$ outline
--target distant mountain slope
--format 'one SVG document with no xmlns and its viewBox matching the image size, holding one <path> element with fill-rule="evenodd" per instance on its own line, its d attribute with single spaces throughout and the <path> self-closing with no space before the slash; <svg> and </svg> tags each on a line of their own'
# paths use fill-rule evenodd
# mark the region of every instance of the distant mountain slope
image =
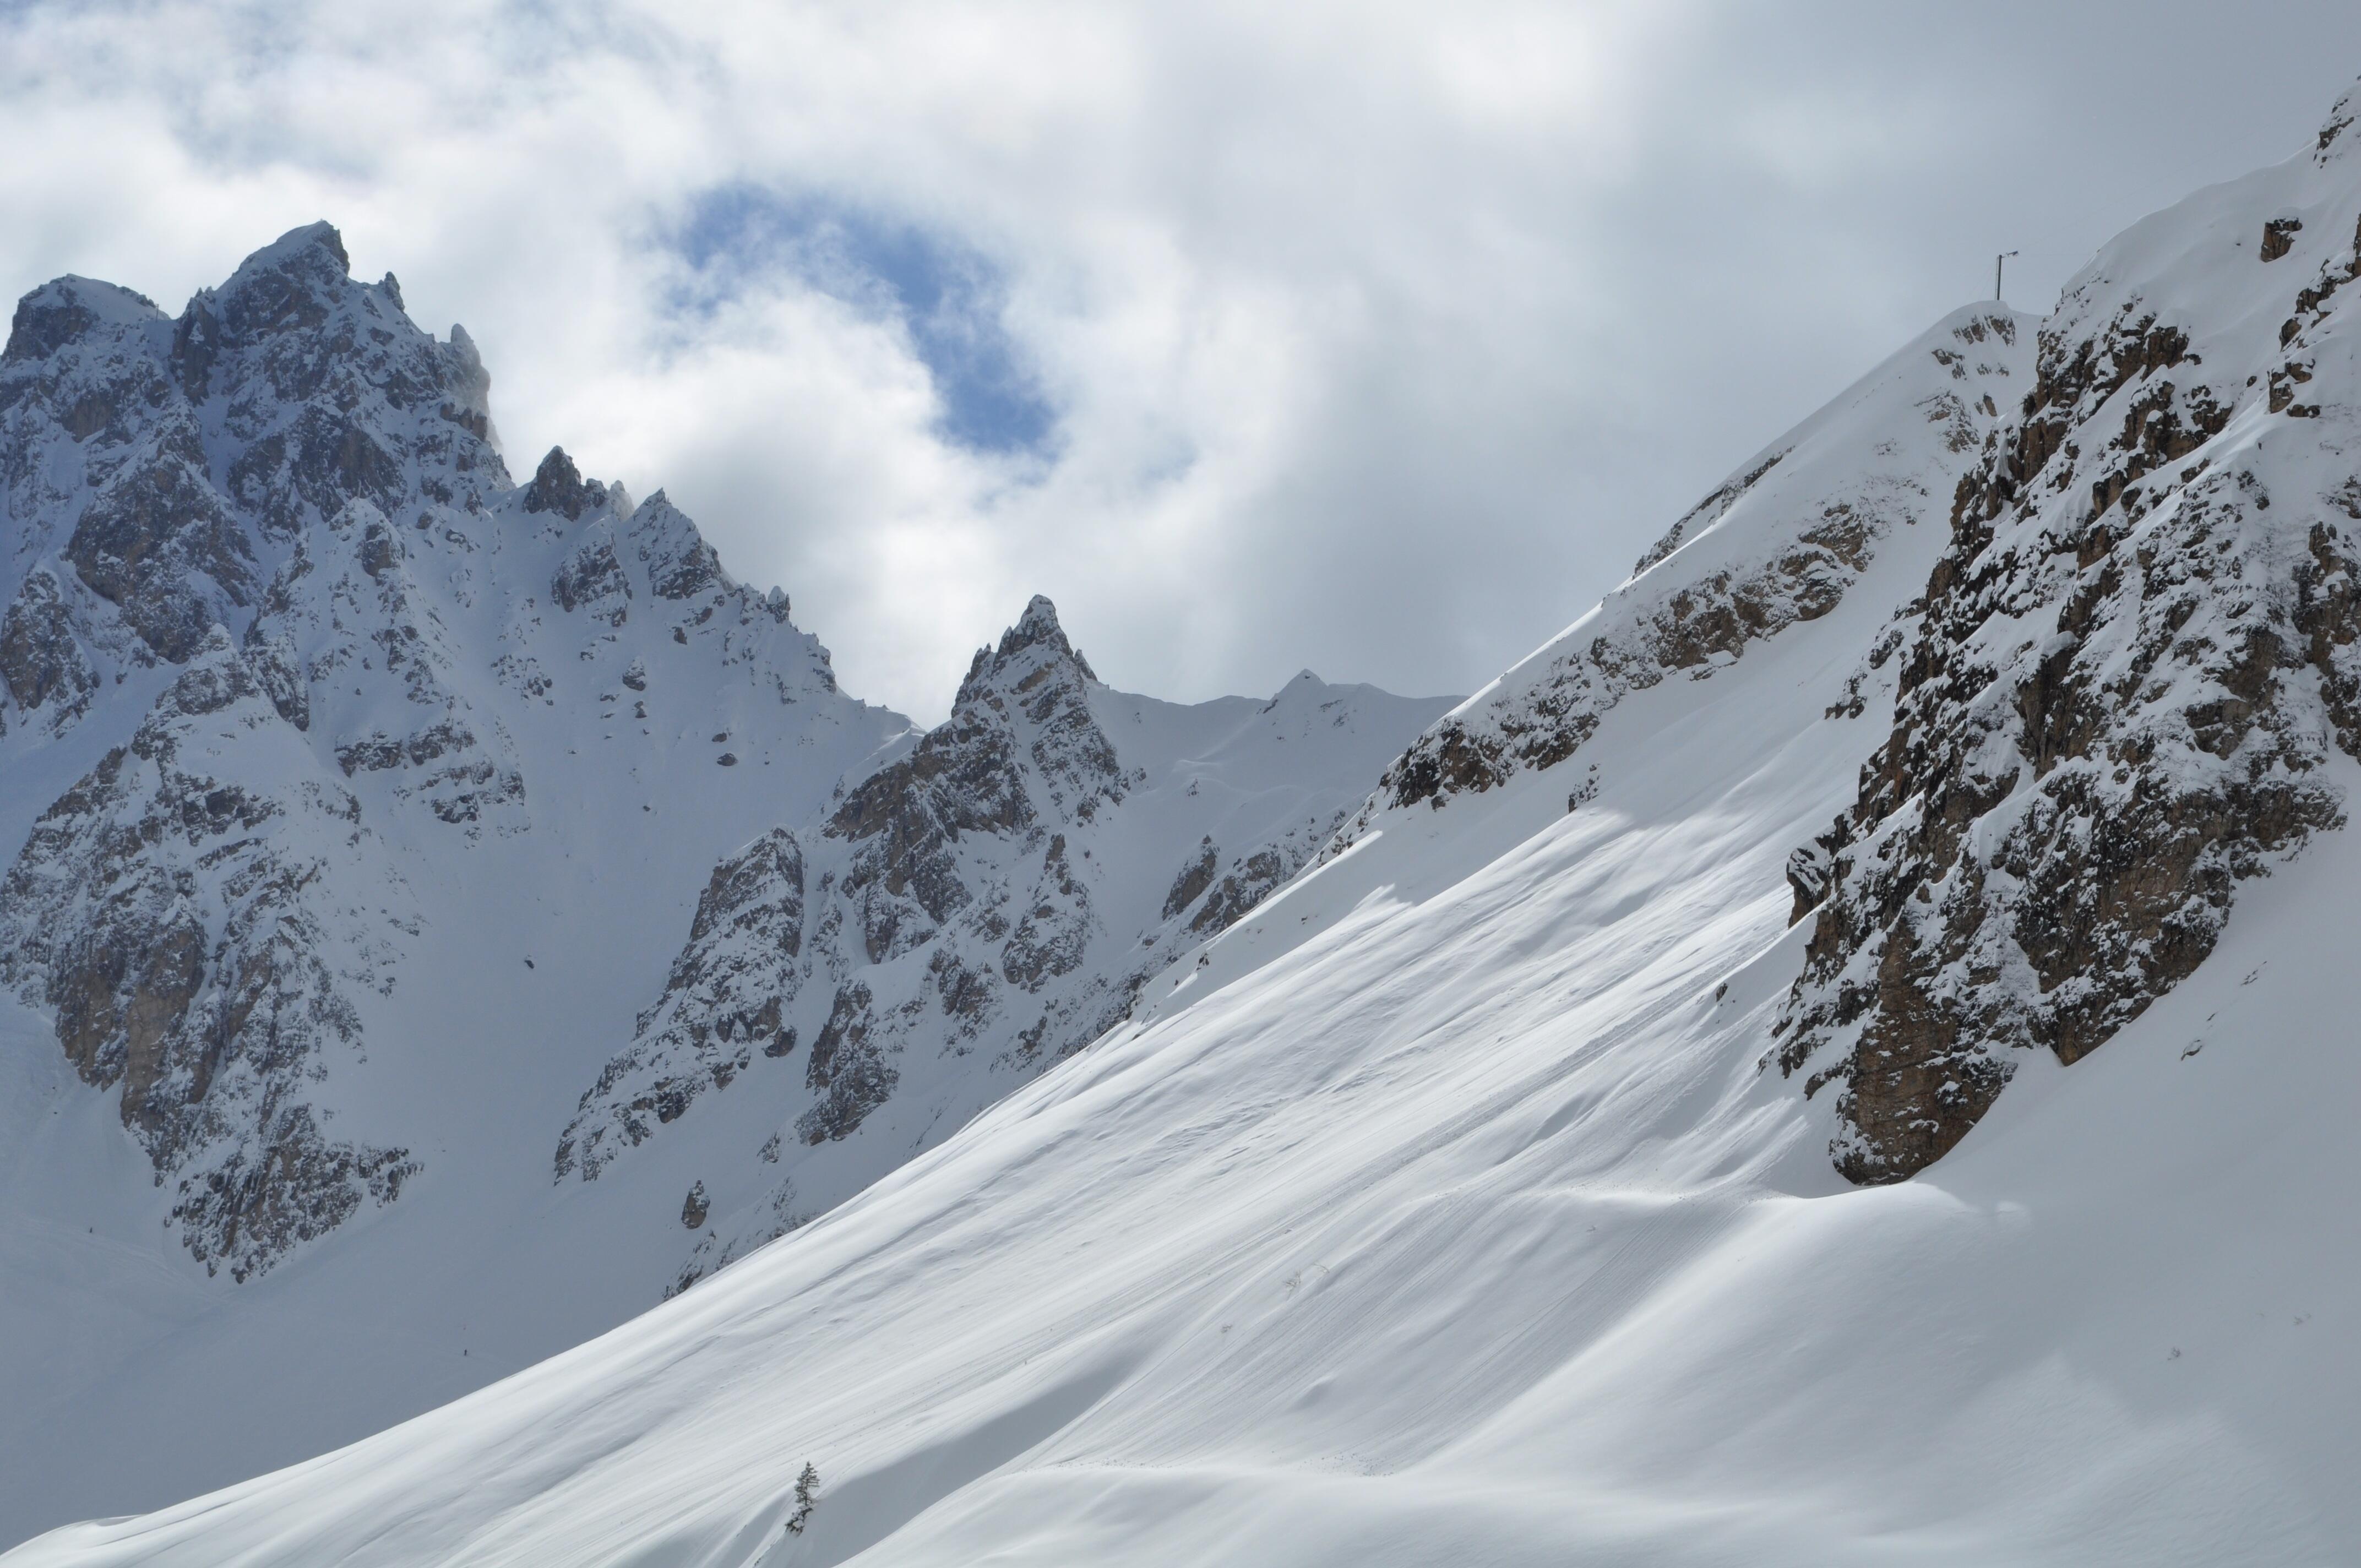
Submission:
<svg viewBox="0 0 2361 1568">
<path fill-rule="evenodd" d="M 2336 830 L 2361 770 L 2347 747 L 2356 366 L 2341 344 L 2361 198 L 2351 98 L 2299 159 L 2194 197 L 2111 246 L 2039 331 L 1988 306 L 1954 315 L 1739 473 L 1595 613 L 1424 732 L 1316 864 L 1147 986 L 1130 1021 L 814 1223 L 609 1335 L 366 1442 L 172 1509 L 58 1530 L 11 1557 L 18 1563 L 1048 1563 L 2334 1564 L 2352 1559 L 2361 1271 L 2334 1241 L 2361 1196 L 2347 1126 L 2361 1072 L 2342 1025 L 2361 1003 L 2346 945 L 2361 840 Z M 918 802 L 931 764 L 911 764 L 877 798 Z M 1104 799 L 1116 773 L 1083 770 L 1064 797 Z M 745 868 L 759 908 L 776 856 Z"/>
<path fill-rule="evenodd" d="M 1180 707 L 1110 691 L 1069 647 L 1045 599 L 972 672 L 954 722 L 930 734 L 845 695 L 781 593 L 741 587 L 663 492 L 638 502 L 554 450 L 516 484 L 494 440 L 488 373 L 462 330 L 439 342 L 411 322 L 394 280 L 360 283 L 324 224 L 288 234 L 173 317 L 114 285 L 60 279 L 18 304 L 0 371 L 0 1535 L 159 1501 L 345 1442 L 599 1332 L 884 1174 L 1122 1017 L 1137 984 L 1292 873 L 1406 742 L 1449 705 L 1301 679 L 1274 698 Z"/>
<path fill-rule="evenodd" d="M 677 1120 L 676 1140 L 703 1139 L 702 1165 L 681 1217 L 701 1237 L 677 1284 L 686 1284 L 831 1206 L 1005 1093 L 1010 1080 L 1060 1061 L 1126 1019 L 1143 983 L 1284 884 L 1335 830 L 1400 740 L 1449 705 L 1297 677 L 1266 704 L 1233 698 L 1189 707 L 1111 691 L 1068 642 L 1048 599 L 1036 598 L 994 649 L 980 650 L 945 723 L 850 787 L 814 828 L 774 831 L 717 868 L 661 996 L 640 1015 L 634 1042 L 604 1068 L 556 1146 L 556 1175 L 595 1181 L 609 1164 Z M 753 1129 L 719 1134 L 691 1110 L 702 1095 L 729 1088 L 739 1102 L 760 1096 Z"/>
</svg>

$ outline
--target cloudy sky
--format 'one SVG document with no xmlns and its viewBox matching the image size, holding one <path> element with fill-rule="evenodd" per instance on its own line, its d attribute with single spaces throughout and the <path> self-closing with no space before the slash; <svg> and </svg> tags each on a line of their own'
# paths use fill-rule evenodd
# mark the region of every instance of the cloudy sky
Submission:
<svg viewBox="0 0 2361 1568">
<path fill-rule="evenodd" d="M 1648 541 L 1727 471 L 1949 308 L 1990 291 L 1993 252 L 2015 247 L 2008 295 L 2036 310 L 2111 232 L 2192 188 L 2292 154 L 2361 66 L 2361 6 L 2342 3 L 1574 3 L 775 4 L 409 0 L 400 5 L 0 3 L 0 286 L 15 294 L 65 270 L 123 281 L 171 308 L 289 226 L 330 218 L 365 276 L 393 270 L 423 324 L 466 323 L 493 368 L 496 421 L 521 473 L 555 442 L 640 495 L 661 487 L 702 521 L 740 577 L 785 586 L 854 693 L 939 718 L 970 651 L 1047 591 L 1104 678 L 1174 698 L 1272 690 L 1300 667 L 1423 694 L 1471 689 L 1611 588 Z"/>
</svg>

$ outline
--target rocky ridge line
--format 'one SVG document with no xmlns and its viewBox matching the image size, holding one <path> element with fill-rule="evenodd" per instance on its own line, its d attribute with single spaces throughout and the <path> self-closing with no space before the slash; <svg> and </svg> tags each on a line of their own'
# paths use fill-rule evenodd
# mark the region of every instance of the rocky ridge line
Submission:
<svg viewBox="0 0 2361 1568">
<path fill-rule="evenodd" d="M 1456 797 L 1493 790 L 1521 773 L 1548 770 L 1573 757 L 1621 700 L 1674 677 L 1704 680 L 1788 627 L 1818 620 L 1836 607 L 1895 530 L 1913 528 L 1940 507 L 2000 413 L 1995 398 L 2013 398 L 2012 365 L 2020 358 L 2018 319 L 2000 306 L 1962 309 L 1745 467 L 1685 515 L 1641 559 L 1633 579 L 1576 624 L 1431 729 L 1386 771 L 1376 794 L 1321 858 L 1341 854 L 1386 812 L 1422 805 L 1438 810 Z M 1846 422 L 1894 408 L 1904 422 L 1876 442 L 1856 438 Z"/>
</svg>

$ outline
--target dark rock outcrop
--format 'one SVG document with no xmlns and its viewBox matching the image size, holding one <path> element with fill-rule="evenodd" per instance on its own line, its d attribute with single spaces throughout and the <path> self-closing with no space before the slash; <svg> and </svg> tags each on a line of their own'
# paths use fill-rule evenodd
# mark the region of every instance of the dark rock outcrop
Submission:
<svg viewBox="0 0 2361 1568">
<path fill-rule="evenodd" d="M 867 985 L 855 981 L 839 990 L 827 1022 L 814 1040 L 807 1067 L 806 1086 L 818 1094 L 818 1100 L 796 1120 L 796 1132 L 809 1146 L 844 1138 L 856 1130 L 868 1114 L 893 1094 L 899 1074 L 887 1059 L 887 1047 L 877 1031 L 872 1010 L 874 998 Z"/>
<path fill-rule="evenodd" d="M 1176 874 L 1161 910 L 1163 918 L 1170 919 L 1193 905 L 1212 884 L 1219 864 L 1218 850 L 1210 836 L 1202 840 L 1199 850 Z"/>
<path fill-rule="evenodd" d="M 569 521 L 577 521 L 594 502 L 591 482 L 586 482 L 573 460 L 561 447 L 554 447 L 545 455 L 525 489 L 523 506 L 528 512 L 555 514 Z"/>
<path fill-rule="evenodd" d="M 1037 597 L 995 650 L 978 651 L 946 723 L 923 737 L 909 754 L 855 786 L 827 825 L 827 833 L 858 846 L 840 887 L 856 904 L 868 961 L 880 962 L 925 940 L 974 901 L 953 847 L 963 834 L 1014 835 L 1027 829 L 1041 817 L 1087 823 L 1103 804 L 1120 802 L 1127 784 L 1111 744 L 1090 713 L 1086 688 L 1094 676 L 1068 643 L 1048 600 Z M 993 914 L 983 924 L 1005 929 L 1008 918 Z M 1028 970 L 1032 960 L 1018 955 L 1016 967 Z"/>
<path fill-rule="evenodd" d="M 29 573 L 0 620 L 0 683 L 5 683 L 5 693 L 22 711 L 50 708 L 53 723 L 77 716 L 99 685 L 98 674 L 79 639 L 56 576 L 45 569 Z"/>
<path fill-rule="evenodd" d="M 290 1093 L 327 1055 L 357 1038 L 349 977 L 388 975 L 391 953 L 327 917 L 309 895 L 323 880 L 382 877 L 368 839 L 353 831 L 359 803 L 329 788 L 286 791 L 278 781 L 309 756 L 218 630 L 160 697 L 137 733 L 46 810 L 0 886 L 0 979 L 55 1011 L 59 1044 L 86 1082 L 120 1091 L 120 1114 L 180 1194 L 173 1214 L 195 1255 L 241 1279 L 268 1267 L 291 1246 L 323 1234 L 367 1201 L 390 1201 L 414 1167 L 403 1149 L 364 1147 L 328 1140 L 308 1105 Z"/>
<path fill-rule="evenodd" d="M 2361 528 L 2345 422 L 2294 407 L 2257 368 L 2349 349 L 2334 300 L 2361 267 L 2350 246 L 2331 255 L 2277 343 L 2243 337 L 2235 299 L 2216 316 L 2163 317 L 2103 258 L 2041 334 L 2037 382 L 1957 492 L 1949 543 L 1928 581 L 1924 618 L 1905 659 L 1893 730 L 1863 769 L 1855 804 L 1790 866 L 1799 915 L 1818 908 L 1805 970 L 1782 1015 L 1774 1059 L 1812 1094 L 1835 1091 L 1837 1168 L 1859 1183 L 1903 1179 L 1955 1147 L 2009 1081 L 2021 1051 L 2044 1049 L 2069 1065 L 2093 1051 L 2205 959 L 2229 915 L 2237 885 L 2345 817 L 2330 755 L 2361 756 Z M 2267 260 L 2290 254 L 2301 225 L 2274 223 Z"/>
<path fill-rule="evenodd" d="M 795 1032 L 782 1021 L 802 984 L 806 889 L 804 856 L 795 835 L 779 828 L 717 866 L 699 901 L 687 942 L 673 963 L 662 998 L 639 1016 L 633 1044 L 607 1065 L 561 1137 L 555 1162 L 559 1178 L 577 1168 L 591 1180 L 620 1150 L 641 1143 L 659 1125 L 675 1120 L 704 1089 L 726 1087 L 755 1057 L 781 1057 L 795 1047 Z"/>
<path fill-rule="evenodd" d="M 611 626 L 620 626 L 626 620 L 632 589 L 609 537 L 588 539 L 568 556 L 552 580 L 552 600 L 566 613 L 583 612 Z"/>
</svg>

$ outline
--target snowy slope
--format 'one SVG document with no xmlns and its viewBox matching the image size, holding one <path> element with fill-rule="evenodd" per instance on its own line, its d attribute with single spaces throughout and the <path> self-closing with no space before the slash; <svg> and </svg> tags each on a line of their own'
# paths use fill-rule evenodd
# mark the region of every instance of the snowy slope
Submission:
<svg viewBox="0 0 2361 1568">
<path fill-rule="evenodd" d="M 2360 1523 L 2346 1484 L 2361 1297 L 2349 1260 L 2315 1244 L 2361 1192 L 2342 1134 L 2356 1060 L 2322 1024 L 2356 1003 L 2327 919 L 2357 867 L 2343 835 L 2246 894 L 2214 960 L 2074 1069 L 2038 1067 L 1939 1165 L 1899 1186 L 1848 1189 L 1827 1160 L 1825 1111 L 1763 1061 L 1813 926 L 1795 923 L 1787 858 L 1855 794 L 1858 765 L 1891 721 L 1896 664 L 1869 660 L 1949 537 L 1942 476 L 1969 468 L 1916 407 L 1958 318 L 1890 364 L 1794 450 L 1839 476 L 1907 448 L 1929 507 L 1894 518 L 1833 604 L 1755 639 L 1708 674 L 1631 682 L 1562 760 L 1404 806 L 1379 799 L 1349 844 L 1169 979 L 1159 1016 L 1104 1040 L 836 1211 L 626 1328 L 338 1454 L 148 1518 L 74 1527 L 22 1549 L 14 1563 L 2194 1563 L 2339 1562 Z M 1828 499 L 1795 486 L 1724 516 L 1728 553 L 1817 523 Z M 1617 606 L 1682 587 L 1680 550 L 1557 647 L 1586 651 Z M 795 1488 L 807 1464 L 820 1485 L 798 1532 Z"/>
<path fill-rule="evenodd" d="M 410 323 L 396 283 L 354 280 L 335 230 L 315 225 L 268 247 L 175 319 L 112 285 L 61 279 L 20 304 L 0 374 L 0 1540 L 85 1514 L 153 1506 L 348 1442 L 603 1331 L 791 1220 L 826 1208 L 1053 1062 L 1143 973 L 1168 961 L 1204 904 L 1167 915 L 1166 892 L 1213 835 L 1227 862 L 1279 851 L 1291 873 L 1400 747 L 1449 704 L 1301 681 L 1270 707 L 1239 698 L 1186 708 L 1117 694 L 1076 674 L 1080 710 L 1104 715 L 1131 800 L 1088 841 L 1107 867 L 1090 948 L 1058 981 L 1077 1012 L 1065 1034 L 1018 1058 L 1012 1003 L 979 1054 L 939 1011 L 902 1031 L 891 1102 L 785 1164 L 763 1157 L 765 1137 L 808 1109 L 807 1043 L 592 1184 L 553 1182 L 553 1151 L 642 1014 L 662 1006 L 717 868 L 781 831 L 820 844 L 844 795 L 923 741 L 901 718 L 846 696 L 780 594 L 740 587 L 662 492 L 639 503 L 551 452 L 527 484 L 512 484 L 491 436 L 488 375 L 460 330 L 440 342 Z M 980 884 L 1049 840 L 949 845 L 952 872 Z M 685 1227 L 684 1195 L 711 1192 L 711 1224 Z"/>
<path fill-rule="evenodd" d="M 342 1452 L 154 1515 L 70 1527 L 20 1549 L 14 1563 L 2334 1563 L 2352 1561 L 2361 1273 L 2335 1241 L 2361 1194 L 2347 1127 L 2361 1074 L 2342 1026 L 2361 995 L 2343 952 L 2361 840 L 2334 828 L 2361 773 L 2345 729 L 2356 367 L 2343 337 L 2361 175 L 2342 105 L 2314 150 L 2149 220 L 2079 279 L 2037 339 L 1984 311 L 1953 316 L 1735 477 L 1604 607 L 1422 736 L 1323 860 L 1208 947 L 1150 981 L 1137 1018 L 829 1214 L 601 1339 Z M 1948 1135 L 1903 1171 L 1842 1163 L 1891 1131 L 1862 1086 L 1927 1066 L 1893 1020 L 1939 1020 L 2007 1070 L 1971 1107 L 1938 1077 L 1915 1116 Z M 1956 443 L 1924 403 L 1956 370 L 2010 386 Z M 2092 938 L 2073 990 L 2040 970 L 2058 930 Z M 2302 806 L 2241 819 L 2238 788 Z"/>
<path fill-rule="evenodd" d="M 1796 954 L 1778 938 L 1788 899 L 1762 827 L 1803 828 L 1847 782 L 1825 758 L 1773 748 L 1744 781 L 1713 767 L 1752 695 L 1732 682 L 1725 708 L 1646 747 L 1658 760 L 1504 865 L 1418 907 L 1377 900 L 1339 931 L 1142 1037 L 1080 1058 L 879 1190 L 613 1336 L 357 1449 L 155 1519 L 71 1530 L 19 1554 L 35 1562 L 834 1563 L 882 1541 L 871 1562 L 1566 1562 L 2334 1563 L 2352 1530 L 2340 1444 L 2356 1303 L 2345 1263 L 2308 1245 L 2356 1195 L 2335 1126 L 2222 1113 L 2224 1090 L 2267 1093 L 2323 1122 L 2351 1092 L 2349 1055 L 2277 1049 L 2347 997 L 2289 936 L 2349 866 L 2270 887 L 2290 906 L 2205 989 L 2014 1125 L 1990 1125 L 1932 1181 L 1845 1194 L 1751 1058 Z M 783 1535 L 795 1474 L 812 1462 L 823 1497 L 803 1537 Z M 1822 698 L 1839 673 L 1779 662 L 1784 685 Z M 2212 1054 L 2180 1062 L 2189 1030 L 2227 1003 Z"/>
</svg>

